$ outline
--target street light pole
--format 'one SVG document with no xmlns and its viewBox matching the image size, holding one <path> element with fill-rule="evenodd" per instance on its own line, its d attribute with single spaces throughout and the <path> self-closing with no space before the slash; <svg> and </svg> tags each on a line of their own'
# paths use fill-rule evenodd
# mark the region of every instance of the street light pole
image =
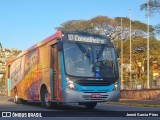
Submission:
<svg viewBox="0 0 160 120">
<path fill-rule="evenodd" d="M 129 9 L 130 17 L 130 84 L 131 86 L 132 76 L 132 56 L 131 58 L 132 52 L 132 47 L 131 34 L 131 9 Z"/>
<path fill-rule="evenodd" d="M 122 17 L 121 19 L 121 87 L 123 90 L 123 44 L 122 31 L 123 31 L 122 24 Z"/>
<path fill-rule="evenodd" d="M 150 78 L 149 71 L 149 66 L 150 68 L 149 63 L 149 38 L 150 40 L 149 36 L 150 38 L 149 33 L 149 17 L 150 17 L 149 13 L 150 15 L 149 10 L 149 0 L 147 2 L 147 23 L 148 21 L 147 26 L 147 88 L 149 89 L 150 88 L 149 81 L 149 76 Z"/>
</svg>

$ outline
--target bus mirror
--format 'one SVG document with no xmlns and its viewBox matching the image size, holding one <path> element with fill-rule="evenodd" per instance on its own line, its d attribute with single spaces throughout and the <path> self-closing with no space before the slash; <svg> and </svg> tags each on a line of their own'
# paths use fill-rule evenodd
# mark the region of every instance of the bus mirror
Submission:
<svg viewBox="0 0 160 120">
<path fill-rule="evenodd" d="M 63 44 L 60 40 L 60 43 L 59 41 L 57 47 L 58 51 L 62 51 L 63 49 Z"/>
</svg>

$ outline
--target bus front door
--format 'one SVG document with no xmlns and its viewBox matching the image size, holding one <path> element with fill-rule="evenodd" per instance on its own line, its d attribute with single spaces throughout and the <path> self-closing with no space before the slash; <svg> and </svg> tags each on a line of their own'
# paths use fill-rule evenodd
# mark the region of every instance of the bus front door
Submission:
<svg viewBox="0 0 160 120">
<path fill-rule="evenodd" d="M 62 97 L 61 96 L 62 91 L 61 93 L 61 86 L 60 71 L 60 57 L 59 53 L 60 54 L 57 49 L 57 45 L 53 45 L 51 48 L 51 66 L 52 74 L 51 72 L 53 80 L 51 84 L 52 84 L 53 87 L 51 88 L 52 90 L 52 99 L 55 100 L 61 101 Z"/>
</svg>

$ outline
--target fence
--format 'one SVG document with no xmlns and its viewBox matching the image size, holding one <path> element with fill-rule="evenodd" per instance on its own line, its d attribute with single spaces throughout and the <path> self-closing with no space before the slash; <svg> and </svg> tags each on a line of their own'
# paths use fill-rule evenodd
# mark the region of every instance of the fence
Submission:
<svg viewBox="0 0 160 120">
<path fill-rule="evenodd" d="M 125 82 L 121 83 L 121 89 L 124 90 L 136 90 L 143 89 L 147 89 L 147 82 L 145 81 L 123 81 Z M 150 81 L 150 85 L 149 83 L 150 89 L 160 89 L 160 80 L 154 80 Z"/>
</svg>

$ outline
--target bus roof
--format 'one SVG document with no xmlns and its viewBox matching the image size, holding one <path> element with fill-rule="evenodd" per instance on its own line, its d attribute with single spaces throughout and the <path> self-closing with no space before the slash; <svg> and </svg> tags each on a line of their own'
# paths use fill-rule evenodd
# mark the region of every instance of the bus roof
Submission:
<svg viewBox="0 0 160 120">
<path fill-rule="evenodd" d="M 54 34 L 53 34 L 50 36 L 46 38 L 38 43 L 34 45 L 28 49 L 27 48 L 27 52 L 32 50 L 38 47 L 43 45 L 44 44 L 49 42 L 54 39 L 58 39 L 56 38 L 60 39 L 62 35 L 61 31 L 58 31 Z"/>
</svg>

